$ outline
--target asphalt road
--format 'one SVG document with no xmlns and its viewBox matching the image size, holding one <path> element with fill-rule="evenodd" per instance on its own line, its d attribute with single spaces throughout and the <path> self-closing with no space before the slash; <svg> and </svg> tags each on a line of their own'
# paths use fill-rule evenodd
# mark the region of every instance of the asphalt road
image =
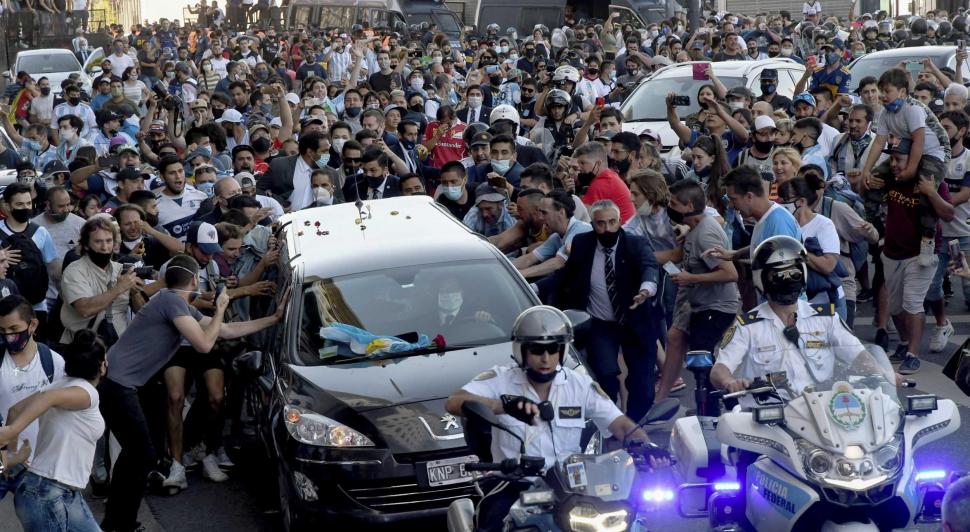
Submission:
<svg viewBox="0 0 970 532">
<path fill-rule="evenodd" d="M 262 454 L 255 441 L 241 441 L 230 447 L 229 453 L 237 465 L 227 482 L 216 484 L 203 480 L 200 471 L 189 472 L 189 489 L 174 497 L 148 496 L 139 517 L 151 532 L 196 532 L 200 530 L 222 530 L 236 532 L 282 532 L 273 466 Z M 970 469 L 970 398 L 961 393 L 952 382 L 941 375 L 941 369 L 955 349 L 970 336 L 970 315 L 966 309 L 961 295 L 955 295 L 947 309 L 955 314 L 949 317 L 957 330 L 945 350 L 938 354 L 925 354 L 921 372 L 912 377 L 917 381 L 917 391 L 935 393 L 958 403 L 963 423 L 959 431 L 920 450 L 916 458 L 918 465 L 939 467 L 965 471 Z M 649 525 L 654 530 L 702 531 L 707 529 L 705 519 L 683 520 L 671 510 L 651 518 Z M 874 334 L 871 305 L 862 305 L 855 329 L 862 341 L 871 341 Z M 0 532 L 21 531 L 13 511 L 12 497 L 8 497 L 0 503 Z M 689 389 L 679 393 L 685 408 L 691 407 L 692 397 Z M 938 525 L 921 525 L 913 529 L 924 531 L 940 530 Z M 102 504 L 89 498 L 96 515 L 101 516 Z M 933 326 L 928 320 L 924 348 Z M 891 347 L 897 339 L 893 333 Z"/>
</svg>

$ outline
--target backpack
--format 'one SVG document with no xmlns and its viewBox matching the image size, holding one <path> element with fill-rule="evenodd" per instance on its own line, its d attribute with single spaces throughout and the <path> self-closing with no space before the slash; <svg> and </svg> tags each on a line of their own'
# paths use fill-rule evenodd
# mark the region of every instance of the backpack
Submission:
<svg viewBox="0 0 970 532">
<path fill-rule="evenodd" d="M 44 343 L 37 342 L 38 350 L 38 354 L 40 357 L 40 361 L 49 383 L 52 383 L 54 379 L 54 364 L 51 349 Z"/>
<path fill-rule="evenodd" d="M 10 234 L 5 231 L 0 230 L 0 245 L 20 251 L 20 262 L 16 265 L 10 267 L 7 273 L 7 278 L 12 279 L 17 285 L 22 295 L 33 305 L 39 304 L 45 300 L 49 282 L 48 270 L 42 253 L 32 238 L 40 227 L 37 223 L 30 222 L 24 231 Z"/>
<path fill-rule="evenodd" d="M 823 196 L 822 211 L 821 215 L 831 219 L 832 206 L 835 201 L 840 201 L 850 206 L 862 219 L 866 219 L 864 207 L 861 201 L 856 201 L 840 192 L 827 187 Z M 851 260 L 856 271 L 859 271 L 866 262 L 869 254 L 869 249 L 868 242 L 864 240 L 857 243 L 849 243 L 849 250 L 848 254 L 842 254 Z"/>
</svg>

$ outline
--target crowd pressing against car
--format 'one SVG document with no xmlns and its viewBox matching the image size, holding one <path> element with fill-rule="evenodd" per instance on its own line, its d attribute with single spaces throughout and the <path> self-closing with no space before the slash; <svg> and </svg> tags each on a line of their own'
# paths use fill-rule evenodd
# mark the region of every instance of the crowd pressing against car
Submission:
<svg viewBox="0 0 970 532">
<path fill-rule="evenodd" d="M 762 241 L 783 234 L 801 241 L 808 253 L 807 299 L 818 314 L 838 315 L 851 329 L 858 302 L 874 301 L 877 344 L 888 350 L 890 317 L 901 337 L 893 354 L 903 375 L 919 372 L 925 303 L 934 316 L 928 350 L 941 351 L 954 331 L 945 310 L 952 269 L 970 303 L 970 272 L 962 255 L 970 250 L 970 171 L 968 90 L 965 84 L 967 17 L 935 10 L 921 18 L 825 13 L 816 1 L 794 17 L 788 12 L 750 16 L 705 10 L 698 30 L 688 32 L 684 13 L 642 30 L 569 12 L 563 27 L 507 32 L 493 24 L 454 42 L 431 26 L 405 36 L 377 27 L 279 29 L 226 23 L 217 8 L 189 27 L 168 21 L 116 31 L 89 93 L 71 77 L 54 90 L 49 79 L 19 72 L 5 91 L 0 121 L 15 148 L 0 147 L 0 163 L 18 176 L 2 190 L 0 239 L 0 337 L 5 350 L 0 367 L 0 442 L 6 443 L 0 495 L 14 494 L 18 517 L 28 530 L 44 530 L 45 504 L 65 504 L 69 530 L 98 530 L 81 492 L 91 482 L 95 496 L 108 496 L 105 531 L 132 531 L 146 480 L 173 494 L 187 487 L 186 470 L 199 467 L 207 480 L 223 482 L 233 466 L 222 440 L 227 425 L 237 431 L 241 397 L 226 368 L 280 318 L 286 295 L 274 293 L 279 264 L 277 222 L 286 212 L 400 196 L 426 196 L 501 249 L 547 303 L 589 311 L 595 333 L 586 350 L 587 364 L 607 395 L 637 420 L 656 398 L 685 386 L 679 371 L 687 350 L 714 350 L 745 322 L 735 318 L 759 304 L 747 258 Z M 688 60 L 702 63 L 691 93 L 664 95 L 675 146 L 665 146 L 658 131 L 627 132 L 619 105 L 652 72 Z M 956 46 L 954 70 L 927 61 L 894 65 L 877 76 L 852 81 L 848 62 L 876 50 L 934 44 Z M 713 63 L 783 58 L 806 66 L 791 98 L 780 93 L 778 70 L 760 70 L 760 94 L 719 81 Z M 676 111 L 684 96 L 696 99 L 700 111 L 682 120 Z M 106 427 L 123 448 L 115 462 L 107 460 Z M 183 423 L 187 389 L 197 397 Z M 568 280 L 552 291 L 543 280 Z M 621 384 L 620 350 L 628 373 Z"/>
</svg>

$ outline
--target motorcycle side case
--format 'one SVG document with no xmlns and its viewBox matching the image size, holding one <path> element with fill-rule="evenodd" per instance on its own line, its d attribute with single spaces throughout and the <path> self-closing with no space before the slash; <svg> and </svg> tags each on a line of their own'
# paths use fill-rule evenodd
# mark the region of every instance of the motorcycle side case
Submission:
<svg viewBox="0 0 970 532">
<path fill-rule="evenodd" d="M 453 501 L 449 506 L 447 512 L 447 524 L 449 532 L 473 532 L 475 528 L 475 507 L 471 499 L 464 498 Z"/>
<path fill-rule="evenodd" d="M 512 506 L 506 519 L 504 528 L 506 531 L 525 530 L 536 532 L 558 532 L 561 530 L 556 523 L 554 514 L 546 508 L 540 507 L 524 507 L 518 499 Z"/>
<path fill-rule="evenodd" d="M 798 520 L 809 508 L 820 501 L 818 493 L 811 487 L 776 464 L 766 457 L 761 457 L 747 468 L 745 492 L 746 502 L 746 517 L 756 530 L 790 530 Z"/>
<path fill-rule="evenodd" d="M 714 417 L 693 416 L 679 418 L 674 422 L 670 442 L 670 449 L 677 462 L 675 468 L 684 482 L 690 483 L 712 482 L 724 478 L 725 469 L 720 457 L 721 453 L 721 444 L 717 437 L 716 430 L 718 418 Z"/>
</svg>

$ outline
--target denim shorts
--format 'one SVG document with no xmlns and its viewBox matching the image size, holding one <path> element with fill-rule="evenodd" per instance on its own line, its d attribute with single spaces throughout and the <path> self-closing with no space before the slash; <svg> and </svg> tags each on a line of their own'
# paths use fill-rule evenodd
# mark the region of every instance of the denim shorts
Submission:
<svg viewBox="0 0 970 532">
<path fill-rule="evenodd" d="M 81 491 L 28 471 L 18 486 L 14 502 L 17 516 L 26 532 L 47 532 L 51 531 L 66 532 L 101 532 L 100 528 L 85 500 Z"/>
</svg>

